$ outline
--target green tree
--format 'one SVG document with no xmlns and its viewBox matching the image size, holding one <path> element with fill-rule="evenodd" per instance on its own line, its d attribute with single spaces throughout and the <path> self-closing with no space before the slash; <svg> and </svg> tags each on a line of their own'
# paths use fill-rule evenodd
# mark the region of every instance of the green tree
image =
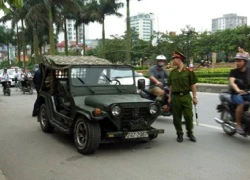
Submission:
<svg viewBox="0 0 250 180">
<path fill-rule="evenodd" d="M 96 16 L 97 21 L 101 23 L 102 25 L 102 49 L 103 57 L 105 58 L 106 53 L 105 40 L 105 17 L 108 15 L 115 15 L 121 18 L 122 14 L 117 12 L 117 10 L 123 6 L 123 3 L 118 2 L 115 0 L 99 0 L 99 3 L 95 0 L 91 3 L 91 6 L 94 11 L 94 16 Z"/>
<path fill-rule="evenodd" d="M 10 8 L 9 9 L 6 5 L 6 3 L 11 7 L 14 7 L 19 8 L 23 6 L 23 0 L 0 0 L 0 9 L 2 9 L 5 13 L 9 13 L 10 12 Z"/>
</svg>

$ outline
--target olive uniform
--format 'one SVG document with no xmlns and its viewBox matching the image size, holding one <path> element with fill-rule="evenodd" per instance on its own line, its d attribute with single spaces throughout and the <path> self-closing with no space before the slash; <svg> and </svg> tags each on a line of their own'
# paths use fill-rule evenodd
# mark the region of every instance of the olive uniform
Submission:
<svg viewBox="0 0 250 180">
<path fill-rule="evenodd" d="M 177 135 L 183 135 L 182 124 L 182 113 L 184 116 L 187 133 L 192 135 L 193 123 L 193 119 L 192 102 L 192 98 L 190 94 L 191 89 L 191 85 L 193 85 L 197 83 L 197 78 L 195 74 L 191 69 L 184 67 L 179 73 L 178 68 L 174 69 L 170 74 L 168 79 L 168 83 L 171 87 L 172 93 L 172 108 L 174 124 L 175 128 L 177 132 Z"/>
</svg>

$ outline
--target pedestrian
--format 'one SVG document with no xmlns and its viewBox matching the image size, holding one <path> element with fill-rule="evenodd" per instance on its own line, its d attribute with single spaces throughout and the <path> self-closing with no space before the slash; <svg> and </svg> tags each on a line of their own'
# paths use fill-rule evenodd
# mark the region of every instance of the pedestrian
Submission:
<svg viewBox="0 0 250 180">
<path fill-rule="evenodd" d="M 33 79 L 33 83 L 35 87 L 37 93 L 37 97 L 35 102 L 34 105 L 32 113 L 33 118 L 34 117 L 38 115 L 39 107 L 39 93 L 41 85 L 42 77 L 41 68 L 41 64 L 39 64 L 39 68 L 35 71 Z"/>
<path fill-rule="evenodd" d="M 177 68 L 171 71 L 170 76 L 169 74 L 168 82 L 170 90 L 169 95 L 169 102 L 172 105 L 173 121 L 177 134 L 177 142 L 182 142 L 183 140 L 182 119 L 182 115 L 184 115 L 185 123 L 187 132 L 187 136 L 192 142 L 196 142 L 196 138 L 193 134 L 193 120 L 192 101 L 195 106 L 198 102 L 196 92 L 196 88 L 197 78 L 193 70 L 184 66 L 186 57 L 182 54 L 179 52 L 174 52 L 172 58 L 173 63 L 177 66 Z M 190 95 L 190 91 L 192 91 L 192 96 Z"/>
<path fill-rule="evenodd" d="M 239 45 L 238 48 L 238 54 L 237 52 L 236 57 L 239 56 L 240 56 L 243 57 L 241 56 L 249 58 L 249 53 L 244 50 L 244 46 L 243 45 Z"/>
<path fill-rule="evenodd" d="M 193 60 L 190 60 L 189 67 L 190 68 L 192 69 L 193 67 L 194 69 Z"/>
</svg>

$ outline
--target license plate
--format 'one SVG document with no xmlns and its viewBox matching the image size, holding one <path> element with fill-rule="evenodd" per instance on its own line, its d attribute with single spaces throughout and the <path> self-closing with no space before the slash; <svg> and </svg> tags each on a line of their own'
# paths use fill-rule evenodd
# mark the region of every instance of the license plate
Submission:
<svg viewBox="0 0 250 180">
<path fill-rule="evenodd" d="M 125 137 L 126 139 L 141 138 L 145 138 L 149 136 L 147 132 L 148 131 L 138 131 L 136 132 L 129 132 Z"/>
</svg>

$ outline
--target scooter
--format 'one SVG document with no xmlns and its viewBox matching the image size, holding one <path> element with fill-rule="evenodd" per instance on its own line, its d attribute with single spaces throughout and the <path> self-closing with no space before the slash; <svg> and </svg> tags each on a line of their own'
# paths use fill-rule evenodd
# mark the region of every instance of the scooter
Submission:
<svg viewBox="0 0 250 180">
<path fill-rule="evenodd" d="M 24 95 L 25 93 L 26 92 L 27 92 L 32 95 L 33 93 L 32 79 L 31 81 L 30 79 L 28 80 L 21 81 L 22 86 L 21 89 Z"/>
<path fill-rule="evenodd" d="M 5 86 L 5 88 L 3 87 L 3 93 L 4 95 L 8 95 L 9 96 L 11 95 L 11 89 L 10 89 L 10 84 L 12 83 L 10 81 L 2 82 L 2 85 Z M 3 83 L 5 83 L 3 84 Z M 4 85 L 5 84 L 5 85 Z"/>
<path fill-rule="evenodd" d="M 143 98 L 147 99 L 152 100 L 160 104 L 161 108 L 160 115 L 163 116 L 171 116 L 172 114 L 171 107 L 168 102 L 169 93 L 169 89 L 166 87 L 164 87 L 164 92 L 165 90 L 164 96 L 164 100 L 158 99 L 157 96 L 154 95 L 149 92 L 149 90 L 145 89 L 145 80 L 143 79 L 139 79 L 138 82 L 138 90 L 139 88 L 138 94 Z"/>
<path fill-rule="evenodd" d="M 231 136 L 233 136 L 236 132 L 236 124 L 235 113 L 236 105 L 233 104 L 231 100 L 231 94 L 227 92 L 223 93 L 222 92 L 219 96 L 221 102 L 222 103 L 217 106 L 217 111 L 221 113 L 220 118 L 215 117 L 215 121 L 221 125 L 225 133 Z M 250 102 L 245 102 L 244 106 L 244 110 L 242 116 L 242 127 L 245 133 L 243 136 L 247 136 L 250 135 Z"/>
</svg>

